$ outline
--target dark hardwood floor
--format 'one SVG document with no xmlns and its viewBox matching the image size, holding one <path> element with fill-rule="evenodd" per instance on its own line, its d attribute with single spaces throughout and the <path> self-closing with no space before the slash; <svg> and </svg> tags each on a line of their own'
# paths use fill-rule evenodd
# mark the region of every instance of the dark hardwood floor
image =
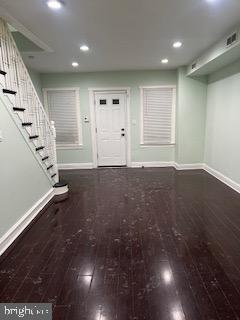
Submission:
<svg viewBox="0 0 240 320">
<path fill-rule="evenodd" d="M 52 302 L 54 306 L 54 319 L 81 320 L 213 320 L 240 319 L 240 195 L 203 171 L 177 171 L 171 168 L 147 169 L 108 169 L 73 171 L 62 172 L 62 177 L 69 182 L 70 188 L 69 198 L 63 202 L 53 202 L 0 264 L 0 302 Z"/>
</svg>

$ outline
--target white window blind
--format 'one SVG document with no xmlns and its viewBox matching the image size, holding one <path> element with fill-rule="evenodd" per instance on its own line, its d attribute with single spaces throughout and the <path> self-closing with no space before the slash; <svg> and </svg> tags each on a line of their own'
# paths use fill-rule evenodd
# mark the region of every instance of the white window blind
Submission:
<svg viewBox="0 0 240 320">
<path fill-rule="evenodd" d="M 156 88 L 141 88 L 142 92 L 142 143 L 148 145 L 158 145 L 171 144 L 175 143 L 175 111 L 176 87 L 158 87 Z"/>
<path fill-rule="evenodd" d="M 76 146 L 81 144 L 81 138 L 79 110 L 79 103 L 78 90 L 74 89 L 60 89 L 56 90 L 52 89 L 45 89 L 45 96 L 47 104 L 48 113 L 51 120 L 55 121 L 56 133 L 56 141 L 58 147 L 71 146 Z"/>
</svg>

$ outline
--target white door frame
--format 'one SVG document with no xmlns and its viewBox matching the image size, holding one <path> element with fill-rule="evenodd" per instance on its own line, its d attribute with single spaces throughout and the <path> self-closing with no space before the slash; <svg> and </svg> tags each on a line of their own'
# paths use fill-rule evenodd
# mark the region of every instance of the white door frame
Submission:
<svg viewBox="0 0 240 320">
<path fill-rule="evenodd" d="M 89 88 L 89 99 L 90 111 L 91 131 L 92 143 L 93 163 L 93 167 L 96 168 L 98 167 L 97 154 L 97 142 L 96 129 L 95 98 L 95 94 L 98 93 L 125 93 L 126 95 L 126 148 L 127 166 L 131 168 L 131 145 L 130 124 L 130 88 L 128 87 L 111 87 L 109 88 Z"/>
</svg>

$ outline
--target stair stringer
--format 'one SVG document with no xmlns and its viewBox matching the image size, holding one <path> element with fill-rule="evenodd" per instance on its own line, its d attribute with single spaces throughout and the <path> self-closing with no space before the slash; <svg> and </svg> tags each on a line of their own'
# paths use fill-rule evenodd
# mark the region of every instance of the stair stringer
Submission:
<svg viewBox="0 0 240 320">
<path fill-rule="evenodd" d="M 42 161 L 41 152 L 36 152 L 34 143 L 29 140 L 29 135 L 26 130 L 25 131 L 22 127 L 22 123 L 21 119 L 18 114 L 12 111 L 13 106 L 14 106 L 10 99 L 3 94 L 1 89 L 0 92 L 0 99 L 2 103 L 5 107 L 10 116 L 15 124 L 26 143 L 31 151 L 35 159 L 36 160 L 46 176 L 51 183 L 52 185 L 53 181 L 51 177 L 48 172 L 46 167 Z"/>
</svg>

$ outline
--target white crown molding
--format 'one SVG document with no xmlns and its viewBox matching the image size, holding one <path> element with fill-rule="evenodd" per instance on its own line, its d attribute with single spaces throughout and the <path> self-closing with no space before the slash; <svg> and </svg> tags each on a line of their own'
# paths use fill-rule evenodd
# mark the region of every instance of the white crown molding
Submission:
<svg viewBox="0 0 240 320">
<path fill-rule="evenodd" d="M 93 163 L 89 162 L 90 163 L 68 163 L 58 164 L 58 169 L 61 170 L 66 170 L 83 169 L 93 169 Z"/>
<path fill-rule="evenodd" d="M 46 205 L 53 197 L 55 195 L 55 191 L 52 187 L 48 192 L 31 207 L 11 228 L 0 238 L 0 255 L 2 255 L 7 248 L 11 245 L 24 230 L 33 220 Z"/>
</svg>

